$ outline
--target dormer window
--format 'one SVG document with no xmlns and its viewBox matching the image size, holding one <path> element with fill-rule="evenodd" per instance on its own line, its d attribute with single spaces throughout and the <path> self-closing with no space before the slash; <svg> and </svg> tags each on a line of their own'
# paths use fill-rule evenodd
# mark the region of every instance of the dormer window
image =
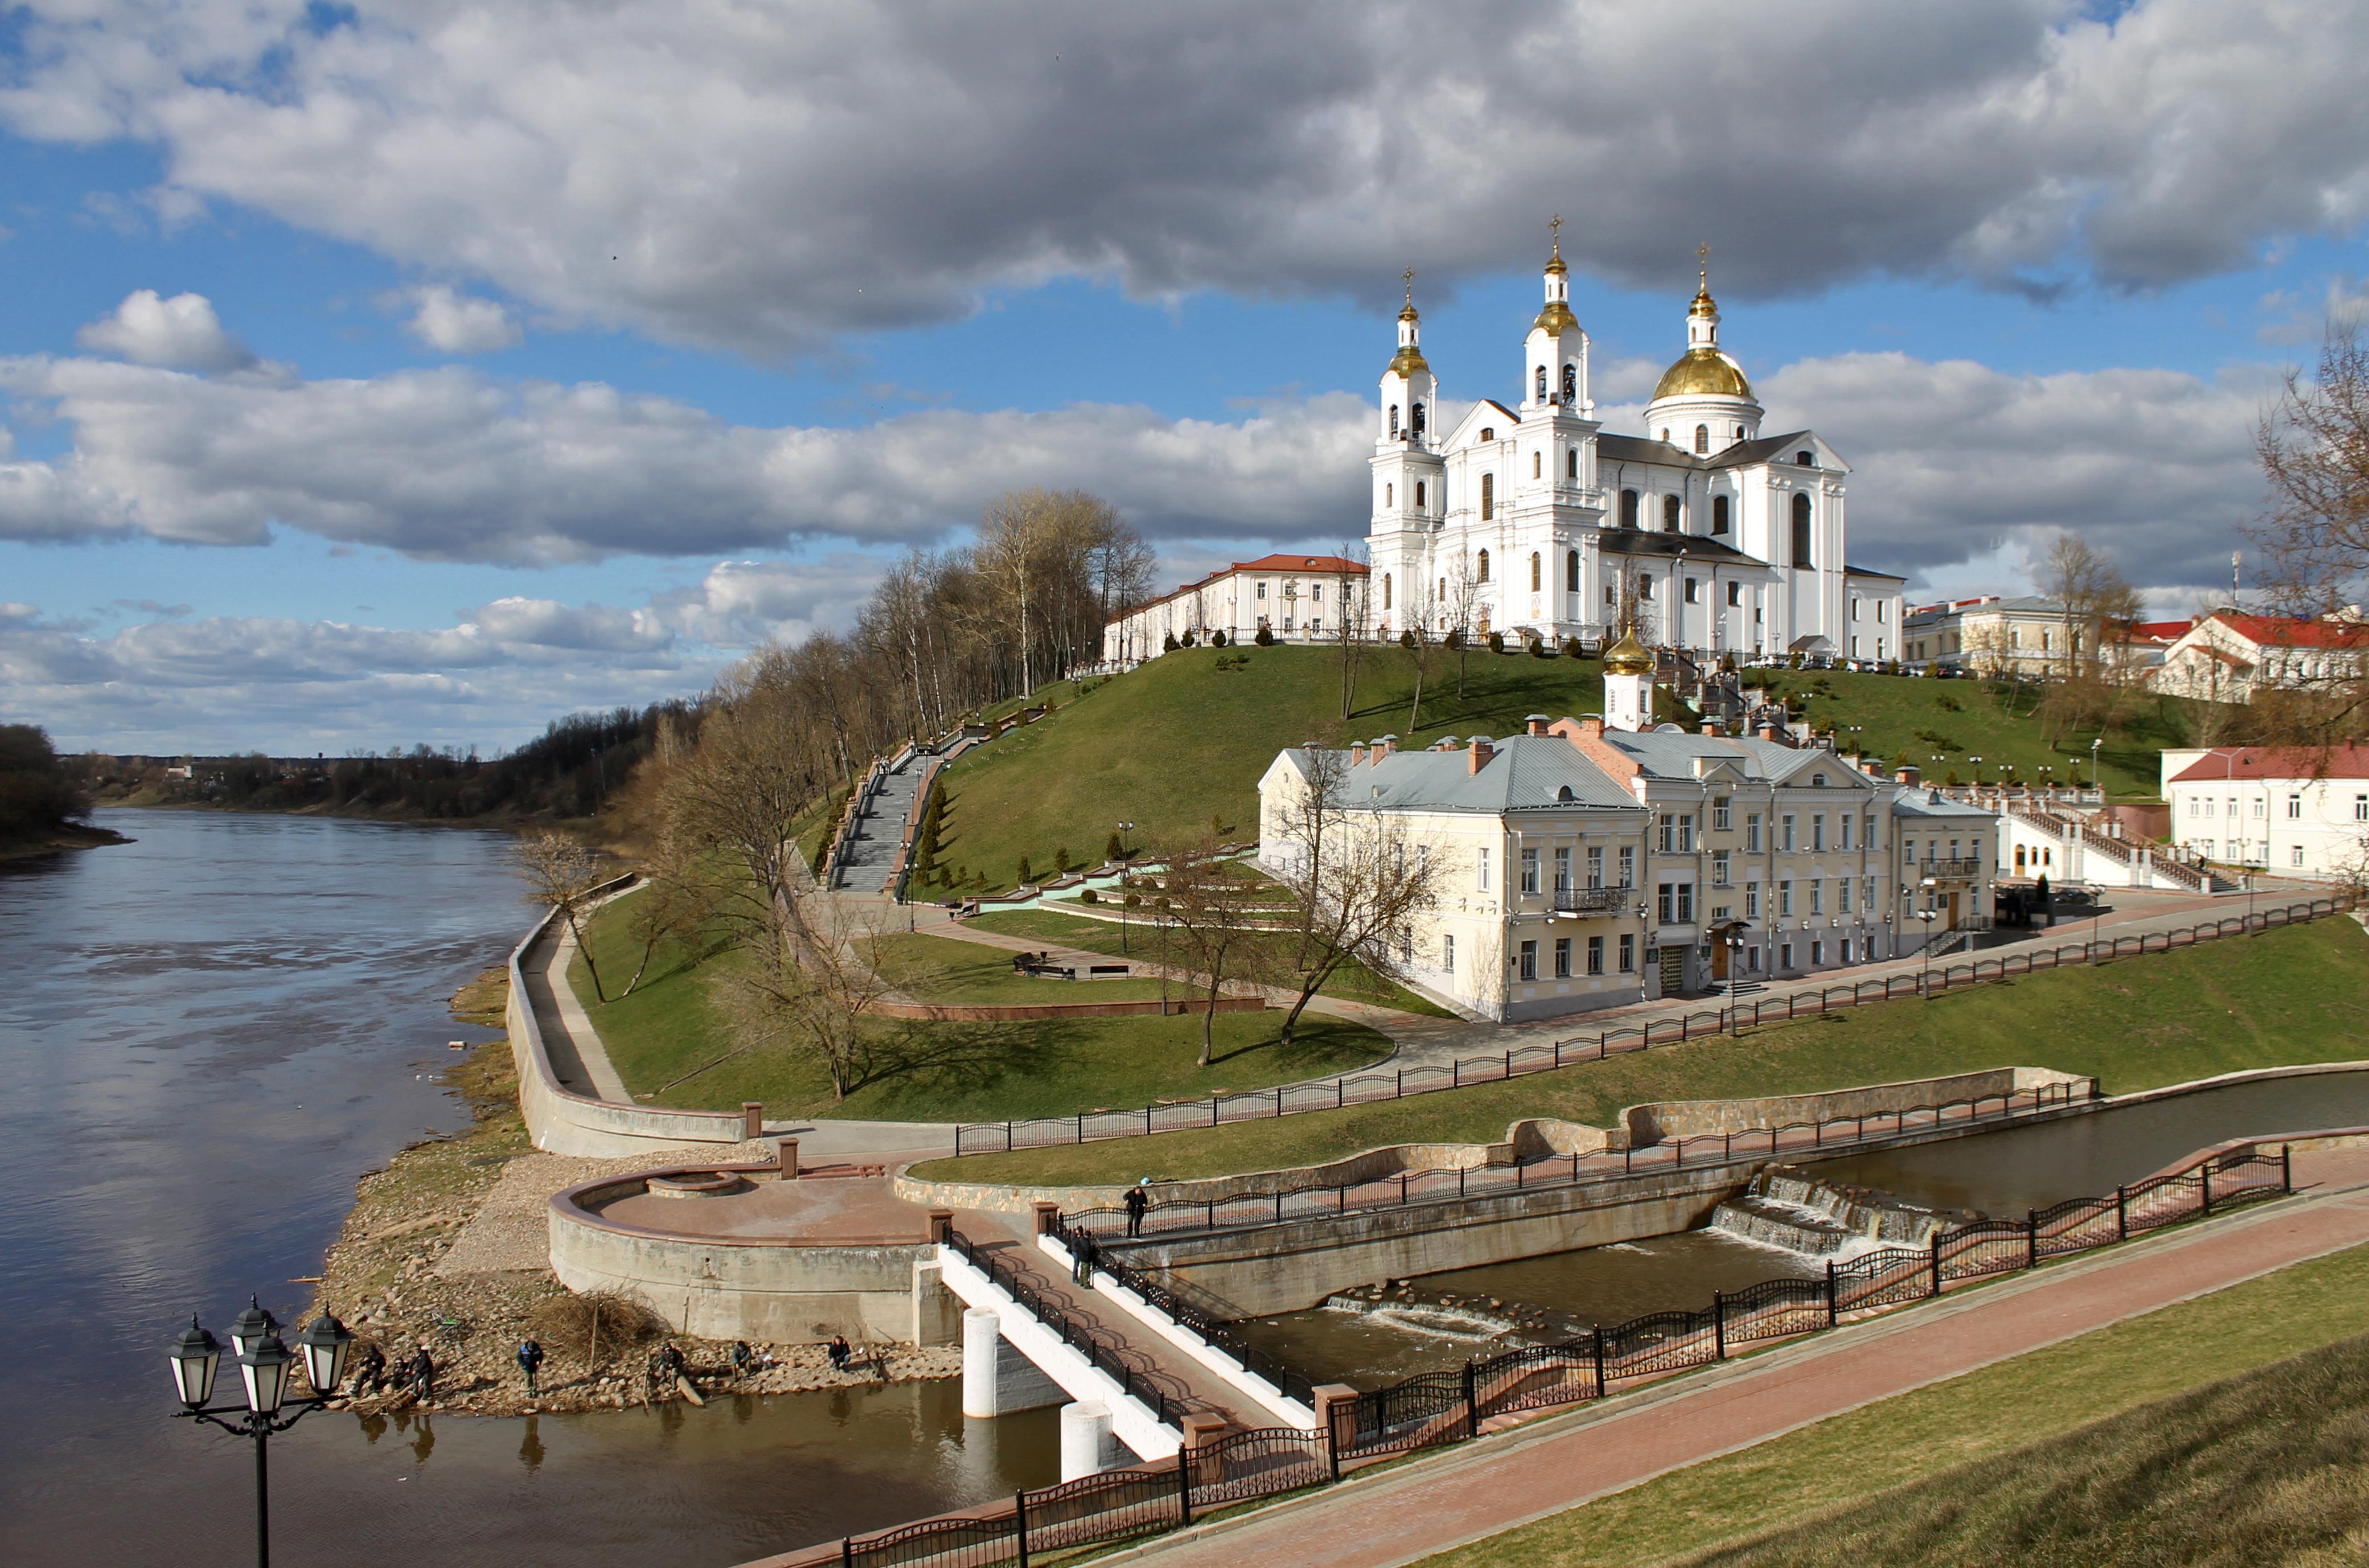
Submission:
<svg viewBox="0 0 2369 1568">
<path fill-rule="evenodd" d="M 1479 440 L 1485 442 L 1494 441 L 1494 427 L 1483 427 L 1479 433 Z"/>
<path fill-rule="evenodd" d="M 1812 467 L 1816 465 L 1814 452 L 1805 450 L 1796 453 L 1796 462 L 1798 465 L 1805 467 Z"/>
</svg>

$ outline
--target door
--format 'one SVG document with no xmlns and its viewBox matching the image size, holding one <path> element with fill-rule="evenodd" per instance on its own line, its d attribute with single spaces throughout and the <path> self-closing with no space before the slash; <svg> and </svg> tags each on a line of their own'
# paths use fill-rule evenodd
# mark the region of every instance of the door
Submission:
<svg viewBox="0 0 2369 1568">
<path fill-rule="evenodd" d="M 1961 893 L 1952 890 L 1948 897 L 1948 906 L 1947 929 L 1953 930 L 1958 929 L 1960 922 L 1960 913 Z"/>
<path fill-rule="evenodd" d="M 1685 990 L 1685 947 L 1673 945 L 1660 948 L 1660 965 L 1661 992 L 1665 997 L 1678 996 Z"/>
<path fill-rule="evenodd" d="M 1730 976 L 1730 949 L 1724 939 L 1715 939 L 1712 950 L 1712 979 L 1716 981 L 1725 981 Z"/>
</svg>

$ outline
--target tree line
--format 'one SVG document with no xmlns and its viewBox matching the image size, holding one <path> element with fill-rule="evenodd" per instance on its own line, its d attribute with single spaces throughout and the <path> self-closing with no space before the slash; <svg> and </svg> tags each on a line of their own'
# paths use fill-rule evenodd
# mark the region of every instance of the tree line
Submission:
<svg viewBox="0 0 2369 1568">
<path fill-rule="evenodd" d="M 28 724 L 0 725 L 0 846 L 30 841 L 80 822 L 91 807 L 77 762 L 57 754 L 46 730 Z"/>
</svg>

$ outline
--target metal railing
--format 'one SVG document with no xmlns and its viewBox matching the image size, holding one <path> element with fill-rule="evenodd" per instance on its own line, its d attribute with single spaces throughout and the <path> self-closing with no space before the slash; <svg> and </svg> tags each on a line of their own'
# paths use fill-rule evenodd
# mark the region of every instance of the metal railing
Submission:
<svg viewBox="0 0 2369 1568">
<path fill-rule="evenodd" d="M 1109 1255 L 1099 1235 L 1090 1228 L 1070 1226 L 1066 1217 L 1057 1217 L 1050 1233 L 1069 1250 L 1082 1276 L 1099 1271 L 1231 1359 L 1246 1373 L 1265 1380 L 1286 1398 L 1313 1406 L 1313 1389 L 1310 1380 L 1273 1356 L 1246 1344 L 1224 1322 L 1212 1318 L 1179 1298 L 1147 1275 Z"/>
<path fill-rule="evenodd" d="M 1053 1117 L 964 1125 L 956 1130 L 957 1155 L 1059 1146 L 1337 1109 L 1503 1080 L 1767 1024 L 1808 1018 L 1865 1003 L 1939 993 L 2065 967 L 2172 950 L 2211 940 L 2316 920 L 2353 910 L 2356 898 L 2348 892 L 2197 923 L 2187 928 L 2004 953 L 1919 972 L 1907 972 L 1655 1019 L 1643 1024 L 1454 1061 L 1446 1066 L 1380 1070 L 1192 1101 Z"/>
<path fill-rule="evenodd" d="M 1557 912 L 1611 913 L 1619 911 L 1627 901 L 1636 896 L 1636 889 L 1617 887 L 1595 887 L 1578 888 L 1557 886 L 1551 893 L 1551 906 Z"/>
<path fill-rule="evenodd" d="M 1555 1156 L 1511 1165 L 1434 1169 L 1345 1183 L 1317 1184 L 1230 1198 L 1152 1202 L 1131 1235 L 1125 1209 L 1108 1206 L 1060 1215 L 1058 1234 L 1092 1238 L 1099 1249 L 1154 1239 L 1238 1230 L 1413 1205 L 1509 1195 L 1642 1174 L 1654 1174 L 1794 1153 L 1847 1150 L 1903 1136 L 2018 1120 L 2087 1104 L 2094 1098 L 2094 1083 L 2083 1081 L 1891 1111 L 1736 1131 L 1687 1135 L 1640 1148 Z"/>
<path fill-rule="evenodd" d="M 1128 1366 L 1119 1353 L 1120 1342 L 1074 1321 L 1061 1305 L 988 1252 L 978 1248 L 951 1229 L 945 1232 L 945 1242 L 1068 1345 L 1085 1356 L 1091 1364 L 1118 1383 L 1124 1392 L 1146 1405 L 1162 1425 L 1174 1425 L 1176 1416 L 1165 1393 Z"/>
<path fill-rule="evenodd" d="M 1986 873 L 1986 862 L 1977 857 L 1940 857 L 1912 864 L 1909 869 L 1917 876 L 1940 878 L 1963 879 L 1978 879 Z"/>
</svg>

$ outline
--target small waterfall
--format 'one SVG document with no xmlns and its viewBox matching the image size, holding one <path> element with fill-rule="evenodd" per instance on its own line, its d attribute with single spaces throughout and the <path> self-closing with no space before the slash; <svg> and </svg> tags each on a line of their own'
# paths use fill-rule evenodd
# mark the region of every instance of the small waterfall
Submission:
<svg viewBox="0 0 2369 1568">
<path fill-rule="evenodd" d="M 1717 1207 L 1710 1227 L 1745 1240 L 1814 1258 L 1841 1260 L 1883 1247 L 1913 1248 L 1928 1246 L 1934 1232 L 1954 1218 L 1870 1189 L 1830 1185 L 1791 1167 L 1771 1166 L 1756 1178 L 1745 1193 Z"/>
</svg>

